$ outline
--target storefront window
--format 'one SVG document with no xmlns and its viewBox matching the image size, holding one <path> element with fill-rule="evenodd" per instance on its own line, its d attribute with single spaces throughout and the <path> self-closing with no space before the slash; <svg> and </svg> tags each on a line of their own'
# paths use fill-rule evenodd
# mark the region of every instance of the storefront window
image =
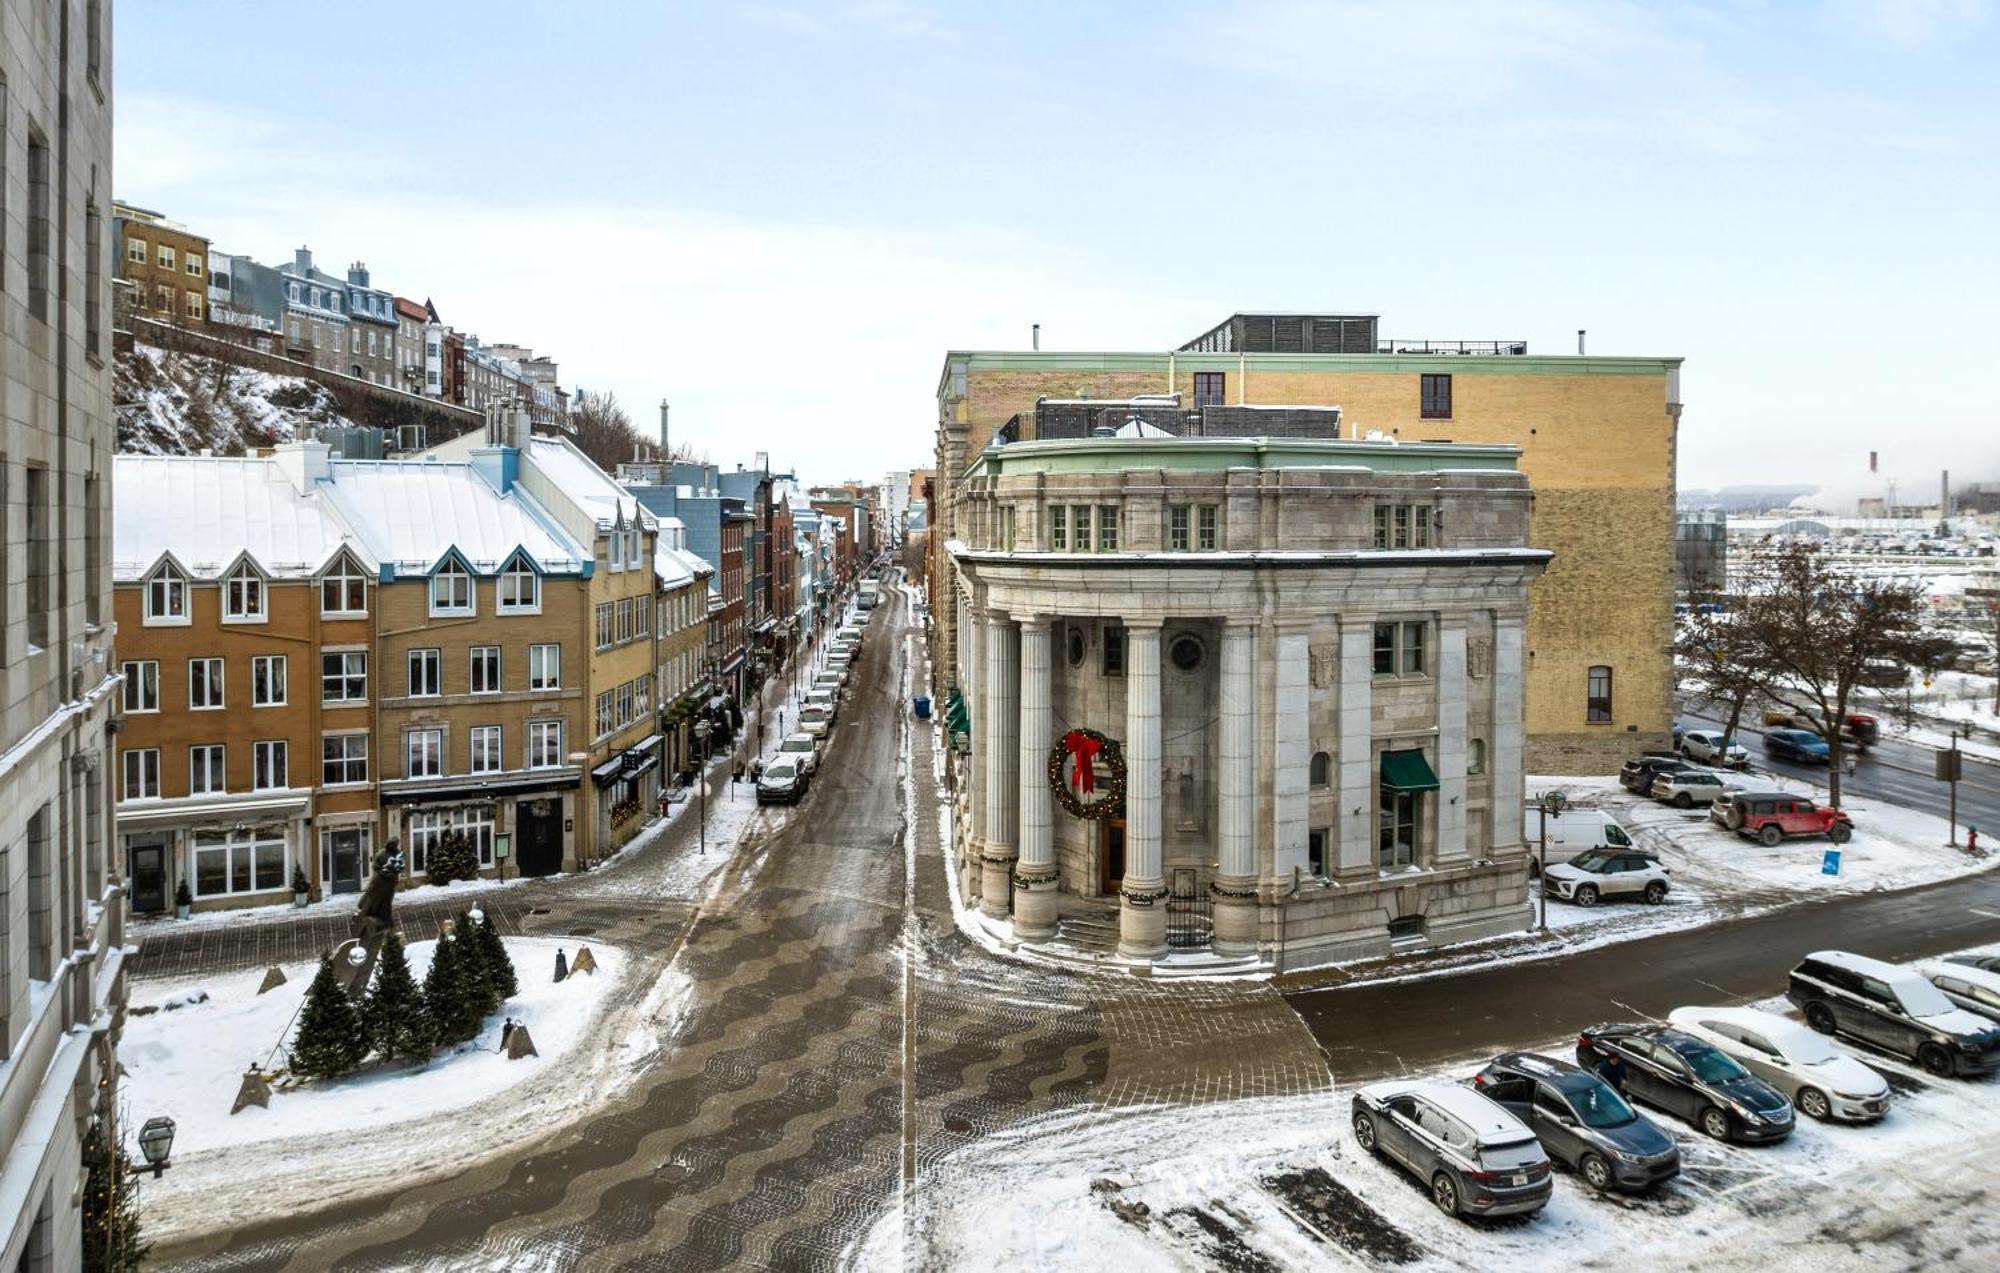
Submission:
<svg viewBox="0 0 2000 1273">
<path fill-rule="evenodd" d="M 481 868 L 493 866 L 494 805 L 489 803 L 449 809 L 418 810 L 410 813 L 406 859 L 410 873 L 426 872 L 429 850 L 447 830 L 456 829 L 466 834 L 473 842 Z"/>
<path fill-rule="evenodd" d="M 228 830 L 199 830 L 194 833 L 195 897 L 207 897 L 289 889 L 289 879 L 286 867 L 286 843 L 282 826 L 271 825 L 255 828 Z"/>
</svg>

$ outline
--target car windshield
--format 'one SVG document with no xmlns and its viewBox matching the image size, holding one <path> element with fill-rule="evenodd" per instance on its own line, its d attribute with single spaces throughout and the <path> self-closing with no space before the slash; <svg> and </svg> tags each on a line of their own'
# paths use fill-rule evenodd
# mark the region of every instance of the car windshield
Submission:
<svg viewBox="0 0 2000 1273">
<path fill-rule="evenodd" d="M 1674 1049 L 1693 1069 L 1697 1077 L 1703 1082 L 1711 1084 L 1724 1084 L 1748 1077 L 1748 1072 L 1736 1061 L 1714 1048 L 1698 1044 Z"/>
<path fill-rule="evenodd" d="M 1546 1156 L 1537 1139 L 1482 1146 L 1479 1152 L 1482 1167 L 1488 1170 L 1516 1170 L 1538 1164 L 1546 1160 Z"/>
<path fill-rule="evenodd" d="M 1915 1017 L 1927 1017 L 1939 1015 L 1952 1011 L 1954 1007 L 1950 1000 L 1929 981 L 1921 978 L 1912 978 L 1895 986 L 1895 993 L 1906 1012 Z"/>
<path fill-rule="evenodd" d="M 781 745 L 781 751 L 792 753 L 810 753 L 814 748 L 813 741 L 809 738 L 791 738 L 784 741 Z"/>
<path fill-rule="evenodd" d="M 764 777 L 780 781 L 792 779 L 794 771 L 794 762 L 786 760 L 772 762 L 764 771 Z"/>
<path fill-rule="evenodd" d="M 823 708 L 809 707 L 802 710 L 799 718 L 802 723 L 811 723 L 824 722 L 826 718 L 826 713 Z"/>
<path fill-rule="evenodd" d="M 1617 1092 L 1606 1083 L 1599 1081 L 1582 1088 L 1565 1093 L 1569 1103 L 1585 1126 L 1599 1129 L 1623 1126 L 1636 1120 L 1637 1114 Z"/>
<path fill-rule="evenodd" d="M 1603 836 L 1608 844 L 1623 847 L 1630 847 L 1632 842 L 1623 830 L 1615 824 L 1606 823 L 1603 828 Z"/>
<path fill-rule="evenodd" d="M 1587 872 L 1596 873 L 1605 873 L 1614 855 L 1601 850 L 1590 850 L 1571 859 L 1570 865 Z"/>
</svg>

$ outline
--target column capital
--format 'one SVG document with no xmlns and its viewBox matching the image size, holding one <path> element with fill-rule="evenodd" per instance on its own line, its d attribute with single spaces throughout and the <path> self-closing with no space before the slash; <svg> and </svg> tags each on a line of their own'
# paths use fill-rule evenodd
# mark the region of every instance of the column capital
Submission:
<svg viewBox="0 0 2000 1273">
<path fill-rule="evenodd" d="M 1129 631 L 1147 631 L 1158 633 L 1163 627 L 1166 620 L 1164 616 L 1130 616 L 1120 615 L 1117 621 Z"/>
<path fill-rule="evenodd" d="M 1033 611 L 1021 612 L 1007 612 L 1008 618 L 1026 628 L 1046 627 L 1054 622 L 1058 616 L 1051 613 Z"/>
</svg>

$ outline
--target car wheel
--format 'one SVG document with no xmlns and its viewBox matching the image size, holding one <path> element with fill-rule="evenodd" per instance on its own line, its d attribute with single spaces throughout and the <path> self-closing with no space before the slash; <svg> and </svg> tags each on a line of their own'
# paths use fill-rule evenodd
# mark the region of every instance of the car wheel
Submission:
<svg viewBox="0 0 2000 1273">
<path fill-rule="evenodd" d="M 1916 1059 L 1928 1073 L 1938 1077 L 1950 1077 L 1953 1073 L 1953 1064 L 1949 1052 L 1943 1047 L 1935 1043 L 1928 1043 L 1919 1049 Z"/>
<path fill-rule="evenodd" d="M 1448 1215 L 1457 1216 L 1460 1210 L 1460 1198 L 1458 1186 L 1453 1178 L 1447 1172 L 1440 1172 L 1433 1177 L 1431 1190 L 1433 1201 L 1440 1210 Z"/>
<path fill-rule="evenodd" d="M 1726 1111 L 1716 1106 L 1710 1106 L 1702 1111 L 1700 1118 L 1701 1131 L 1715 1140 L 1728 1140 L 1731 1129 L 1730 1117 Z"/>
<path fill-rule="evenodd" d="M 1599 901 L 1599 889 L 1593 885 L 1583 885 L 1576 889 L 1573 899 L 1576 904 L 1587 908 L 1596 906 Z"/>
<path fill-rule="evenodd" d="M 1822 1034 L 1833 1035 L 1837 1030 L 1837 1021 L 1832 1011 L 1825 1003 L 1814 1001 L 1805 1007 L 1805 1018 L 1810 1028 Z"/>
<path fill-rule="evenodd" d="M 1675 807 L 1684 810 L 1692 808 L 1694 801 L 1690 793 L 1684 791 L 1676 794 L 1673 798 L 1672 802 Z"/>
<path fill-rule="evenodd" d="M 1668 889 L 1664 882 L 1656 880 L 1648 883 L 1644 891 L 1644 899 L 1648 904 L 1658 905 L 1663 903 L 1667 895 Z"/>
<path fill-rule="evenodd" d="M 1731 808 L 1725 818 L 1725 824 L 1730 831 L 1740 831 L 1744 823 L 1744 816 L 1740 809 Z"/>
<path fill-rule="evenodd" d="M 1784 839 L 1782 830 L 1776 823 L 1766 823 L 1758 833 L 1758 840 L 1766 847 L 1777 847 Z"/>
<path fill-rule="evenodd" d="M 1373 1154 L 1379 1152 L 1376 1136 L 1376 1130 L 1372 1119 L 1367 1113 L 1357 1113 L 1354 1118 L 1353 1129 L 1356 1141 L 1364 1151 Z"/>
<path fill-rule="evenodd" d="M 1796 1095 L 1797 1108 L 1815 1120 L 1825 1121 L 1831 1118 L 1830 1102 L 1825 1094 L 1814 1088 L 1800 1088 Z"/>
<path fill-rule="evenodd" d="M 1602 1192 L 1613 1186 L 1613 1175 L 1606 1161 L 1596 1154 L 1585 1154 L 1579 1162 L 1579 1173 L 1587 1184 L 1593 1189 Z"/>
<path fill-rule="evenodd" d="M 1835 823 L 1829 831 L 1829 837 L 1834 844 L 1843 844 L 1849 841 L 1852 833 L 1851 826 L 1845 823 Z"/>
</svg>

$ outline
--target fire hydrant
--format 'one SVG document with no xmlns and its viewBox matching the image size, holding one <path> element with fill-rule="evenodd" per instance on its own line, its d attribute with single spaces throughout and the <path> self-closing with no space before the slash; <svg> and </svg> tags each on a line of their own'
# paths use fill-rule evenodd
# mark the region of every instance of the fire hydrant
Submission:
<svg viewBox="0 0 2000 1273">
<path fill-rule="evenodd" d="M 1978 834 L 1976 826 L 1968 824 L 1967 831 L 1967 851 L 1971 854 L 1978 854 Z"/>
</svg>

